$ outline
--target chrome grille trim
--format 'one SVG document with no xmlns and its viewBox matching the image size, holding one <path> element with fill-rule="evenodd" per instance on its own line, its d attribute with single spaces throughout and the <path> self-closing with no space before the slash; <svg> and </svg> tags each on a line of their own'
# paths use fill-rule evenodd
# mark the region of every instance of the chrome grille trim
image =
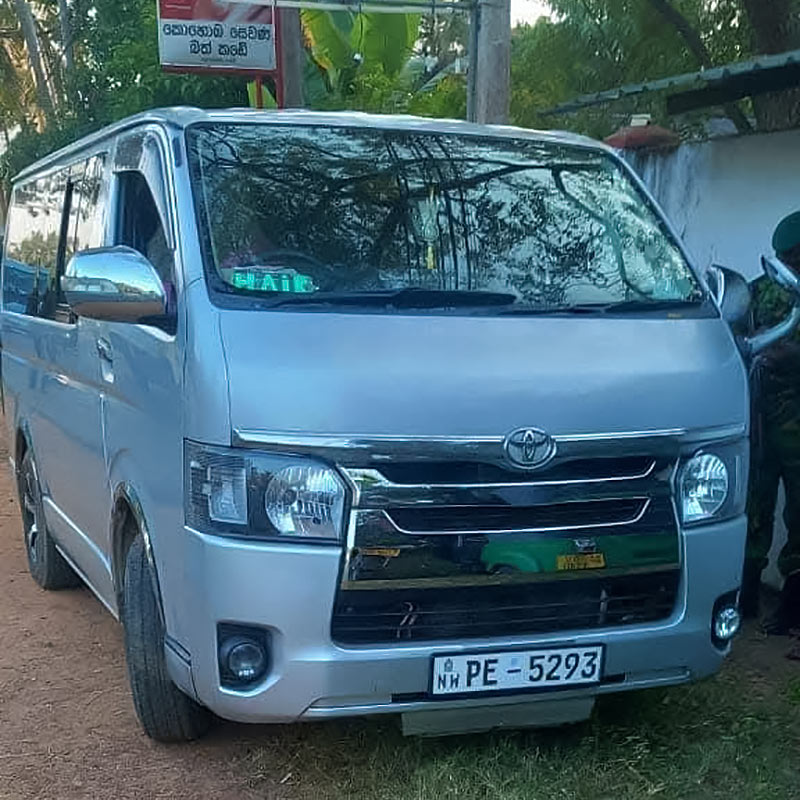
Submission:
<svg viewBox="0 0 800 800">
<path fill-rule="evenodd" d="M 374 468 L 382 461 L 393 460 L 424 461 L 450 459 L 472 460 L 508 466 L 503 447 L 505 435 L 389 435 L 236 429 L 232 433 L 232 445 L 279 452 L 317 455 L 344 466 Z M 552 437 L 558 446 L 558 456 L 551 464 L 567 458 L 633 454 L 674 455 L 678 449 L 695 447 L 711 442 L 725 441 L 743 437 L 747 432 L 746 424 L 739 424 L 693 429 L 680 428 L 592 433 L 556 434 Z"/>
<path fill-rule="evenodd" d="M 239 446 L 266 445 L 324 448 L 359 448 L 397 443 L 456 445 L 496 443 L 502 444 L 505 435 L 465 435 L 461 436 L 365 434 L 343 434 L 312 432 L 235 429 L 233 434 L 234 444 Z M 552 435 L 557 442 L 581 442 L 632 439 L 645 439 L 665 437 L 677 438 L 689 436 L 699 440 L 735 438 L 746 434 L 746 428 L 743 424 L 692 429 L 680 428 L 614 432 L 569 434 Z"/>
<path fill-rule="evenodd" d="M 344 470 L 355 491 L 355 508 L 381 508 L 391 505 L 398 506 L 490 504 L 507 502 L 509 496 L 527 496 L 532 504 L 543 503 L 568 502 L 575 497 L 576 490 L 585 487 L 580 496 L 586 500 L 623 499 L 634 497 L 642 491 L 641 484 L 623 491 L 619 484 L 647 480 L 648 488 L 657 491 L 658 485 L 651 480 L 658 462 L 652 458 L 647 469 L 634 474 L 618 475 L 601 478 L 550 480 L 545 477 L 522 482 L 480 483 L 401 484 L 388 480 L 379 470 L 352 468 Z M 506 492 L 506 500 L 487 498 L 487 492 Z"/>
<path fill-rule="evenodd" d="M 433 530 L 412 530 L 401 527 L 387 510 L 375 511 L 357 511 L 357 524 L 369 524 L 374 521 L 374 515 L 381 515 L 393 528 L 396 532 L 407 535 L 436 536 L 472 535 L 493 534 L 556 533 L 561 532 L 623 527 L 633 525 L 642 520 L 649 509 L 652 501 L 650 497 L 635 497 L 641 504 L 637 513 L 629 518 L 611 521 L 567 525 L 511 528 L 503 529 L 464 529 L 439 531 Z"/>
</svg>

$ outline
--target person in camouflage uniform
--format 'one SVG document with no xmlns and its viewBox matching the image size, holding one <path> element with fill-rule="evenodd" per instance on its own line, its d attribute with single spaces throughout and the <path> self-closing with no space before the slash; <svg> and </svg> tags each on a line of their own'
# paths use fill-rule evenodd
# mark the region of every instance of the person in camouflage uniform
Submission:
<svg viewBox="0 0 800 800">
<path fill-rule="evenodd" d="M 766 632 L 783 635 L 800 626 L 800 332 L 796 332 L 774 345 L 756 358 L 751 367 L 753 411 L 752 418 L 751 465 L 748 505 L 749 522 L 742 594 L 742 611 L 747 616 L 757 616 L 759 611 L 758 599 L 762 573 L 767 564 L 773 538 L 774 521 L 779 483 L 783 482 L 786 499 L 784 517 L 789 539 L 779 555 L 778 567 L 785 579 L 777 613 L 764 624 Z M 795 300 L 788 292 L 763 275 L 752 284 L 752 328 L 756 330 L 774 325 L 789 315 Z M 773 244 L 777 257 L 800 275 L 800 211 L 783 219 L 775 230 Z"/>
</svg>

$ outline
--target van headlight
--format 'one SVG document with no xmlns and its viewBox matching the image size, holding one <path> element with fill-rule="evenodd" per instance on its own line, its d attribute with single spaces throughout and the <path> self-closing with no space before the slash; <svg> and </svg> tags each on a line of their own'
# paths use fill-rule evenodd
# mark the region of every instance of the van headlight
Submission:
<svg viewBox="0 0 800 800">
<path fill-rule="evenodd" d="M 344 482 L 333 468 L 316 460 L 299 456 L 253 452 L 243 449 L 206 446 L 187 441 L 185 447 L 186 505 L 186 524 L 199 530 L 226 535 L 245 536 L 262 539 L 298 539 L 339 542 L 343 533 L 347 493 Z"/>
<path fill-rule="evenodd" d="M 723 445 L 695 454 L 684 461 L 678 474 L 677 489 L 682 522 L 688 525 L 731 518 L 744 513 L 747 481 L 747 442 L 746 440 L 728 445 Z"/>
</svg>

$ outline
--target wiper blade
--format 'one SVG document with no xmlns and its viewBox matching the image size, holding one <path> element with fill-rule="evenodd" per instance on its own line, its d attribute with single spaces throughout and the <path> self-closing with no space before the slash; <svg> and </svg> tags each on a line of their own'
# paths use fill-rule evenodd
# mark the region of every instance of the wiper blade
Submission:
<svg viewBox="0 0 800 800">
<path fill-rule="evenodd" d="M 542 316 L 575 315 L 593 315 L 609 313 L 624 313 L 670 311 L 676 311 L 702 308 L 705 300 L 643 300 L 621 301 L 613 303 L 583 304 L 577 304 L 564 306 L 540 307 L 521 306 L 504 309 L 499 313 L 505 316 Z"/>
<path fill-rule="evenodd" d="M 556 306 L 550 307 L 528 306 L 522 306 L 503 309 L 497 313 L 503 316 L 529 316 L 590 315 L 604 312 L 605 307 L 601 305 L 572 305 L 570 306 Z"/>
<path fill-rule="evenodd" d="M 689 299 L 672 299 L 656 300 L 640 299 L 616 302 L 607 304 L 601 307 L 603 312 L 620 313 L 647 311 L 676 311 L 701 308 L 705 303 L 707 299 L 700 297 Z"/>
<path fill-rule="evenodd" d="M 348 292 L 318 292 L 300 295 L 282 296 L 265 304 L 269 308 L 292 306 L 316 306 L 320 305 L 337 306 L 380 306 L 400 308 L 441 308 L 464 307 L 499 306 L 511 305 L 518 300 L 515 294 L 486 291 L 456 290 L 432 290 L 419 287 L 408 287 L 403 289 Z"/>
</svg>

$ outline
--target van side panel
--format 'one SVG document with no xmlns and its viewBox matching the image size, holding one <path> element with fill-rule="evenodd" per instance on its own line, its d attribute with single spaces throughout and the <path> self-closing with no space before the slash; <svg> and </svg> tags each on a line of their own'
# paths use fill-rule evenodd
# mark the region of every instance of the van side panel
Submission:
<svg viewBox="0 0 800 800">
<path fill-rule="evenodd" d="M 152 326 L 102 322 L 102 333 L 112 357 L 101 408 L 111 490 L 115 492 L 124 485 L 135 494 L 146 524 L 156 565 L 168 633 L 173 639 L 181 640 L 180 602 L 167 599 L 179 594 L 185 582 L 183 560 L 183 452 L 184 404 L 182 375 L 186 309 L 183 295 L 184 277 L 180 246 L 161 255 L 172 260 L 178 322 L 176 330 L 165 330 Z M 163 131 L 151 126 L 120 138 L 115 159 L 115 170 L 135 170 L 142 175 L 155 198 L 166 198 L 170 201 L 158 208 L 161 222 L 167 231 L 176 229 L 168 142 Z M 112 181 L 113 211 L 118 220 L 129 211 L 125 207 L 123 181 L 118 177 Z M 124 564 L 114 564 L 115 574 L 121 574 Z M 116 238 L 114 244 L 132 244 Z M 200 403 L 200 397 L 190 401 Z M 117 225 L 117 236 L 122 235 Z"/>
<path fill-rule="evenodd" d="M 27 369 L 36 382 L 35 388 L 23 395 L 23 407 L 28 406 L 26 417 L 31 433 L 33 450 L 39 466 L 48 529 L 92 587 L 106 603 L 112 594 L 110 567 L 106 548 L 110 498 L 104 460 L 100 408 L 99 369 L 94 351 L 96 338 L 91 320 L 81 320 L 74 325 L 31 319 L 29 336 L 34 341 L 41 357 L 28 362 Z"/>
<path fill-rule="evenodd" d="M 147 524 L 160 574 L 164 561 L 174 563 L 181 543 L 177 540 L 182 529 L 183 464 L 180 350 L 174 338 L 154 328 L 106 322 L 103 334 L 113 353 L 114 382 L 106 387 L 103 402 L 103 417 L 110 483 L 114 490 L 124 484 L 131 486 L 139 501 Z M 162 591 L 180 591 L 181 577 L 171 569 L 169 580 L 160 580 Z M 179 604 L 165 603 L 168 630 L 173 631 L 177 624 L 169 615 Z"/>
<path fill-rule="evenodd" d="M 101 428 L 99 372 L 95 348 L 96 337 L 92 320 L 74 320 L 59 299 L 58 282 L 65 260 L 75 250 L 102 244 L 102 210 L 103 184 L 102 161 L 86 158 L 29 181 L 15 190 L 9 241 L 3 266 L 5 277 L 3 327 L 5 382 L 10 408 L 9 423 L 11 436 L 24 429 L 28 445 L 33 449 L 44 498 L 44 507 L 48 529 L 70 560 L 107 605 L 112 589 L 105 541 L 110 507 Z M 91 197 L 87 197 L 87 162 L 93 163 Z"/>
</svg>

